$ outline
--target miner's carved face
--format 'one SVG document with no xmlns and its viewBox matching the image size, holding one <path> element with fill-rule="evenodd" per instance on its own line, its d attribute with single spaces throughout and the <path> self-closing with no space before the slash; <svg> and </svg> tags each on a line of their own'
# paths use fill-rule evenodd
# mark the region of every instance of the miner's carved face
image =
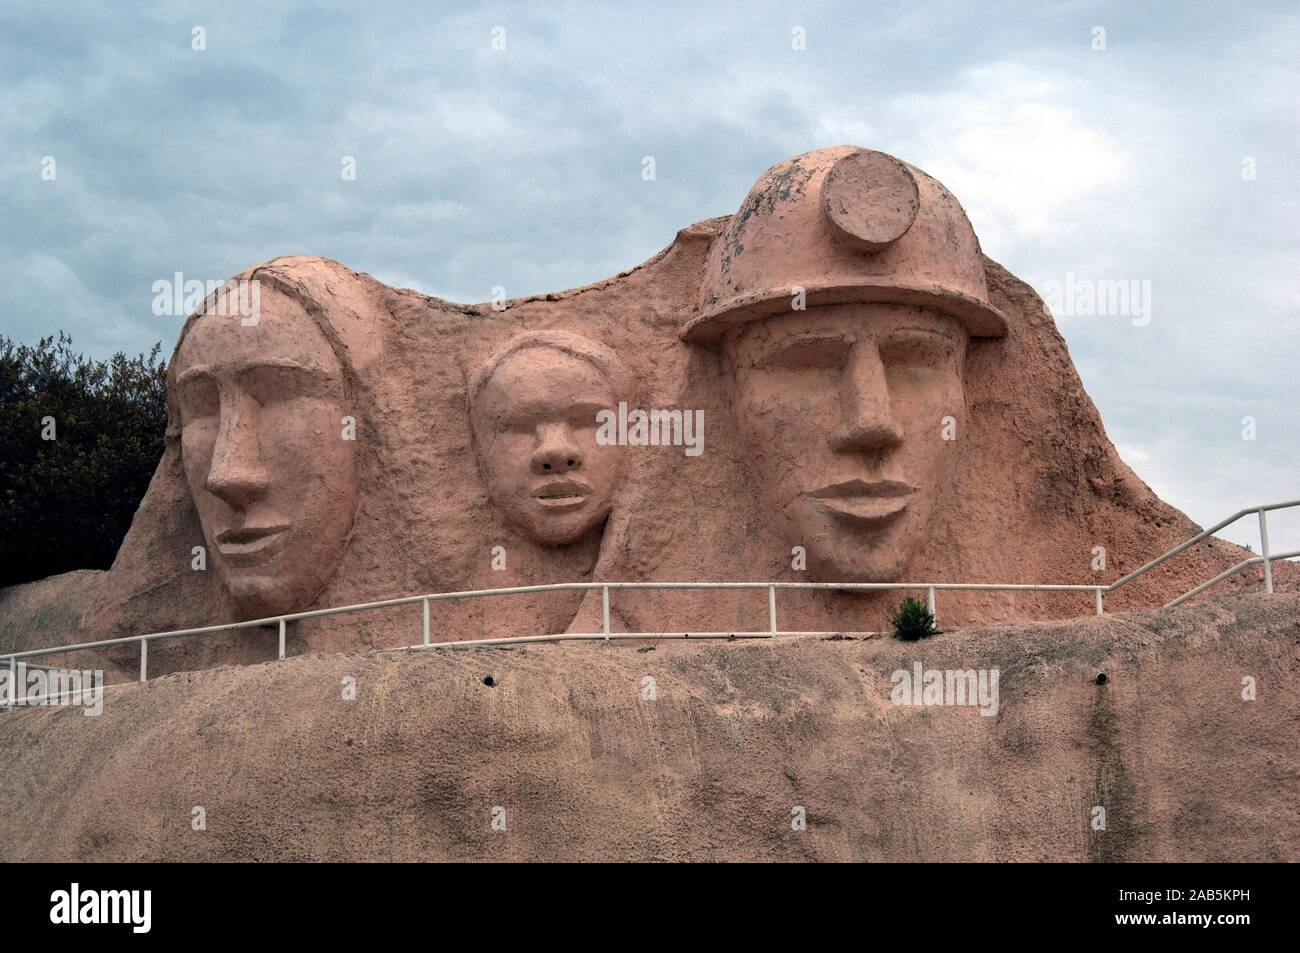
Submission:
<svg viewBox="0 0 1300 953">
<path fill-rule="evenodd" d="M 896 581 L 927 536 L 931 514 L 952 479 L 964 417 L 964 366 L 967 332 L 954 320 L 927 308 L 874 303 L 830 305 L 759 321 L 734 330 L 724 342 L 737 424 L 760 486 L 763 501 L 780 520 L 790 544 L 804 546 L 813 576 L 830 581 Z"/>
<path fill-rule="evenodd" d="M 491 498 L 507 517 L 539 542 L 551 545 L 572 543 L 600 527 L 610 512 L 612 495 L 625 452 L 622 447 L 597 443 L 597 412 L 618 406 L 614 386 L 594 364 L 555 347 L 530 347 L 509 355 L 497 366 L 472 401 L 471 419 Z"/>
<path fill-rule="evenodd" d="M 296 302 L 273 289 L 263 295 L 260 322 L 248 327 L 237 317 L 212 314 L 201 317 L 192 326 L 178 351 L 176 380 L 184 468 L 215 569 L 247 618 L 300 611 L 313 601 L 333 573 L 351 527 L 357 504 L 355 440 L 344 439 L 344 417 L 348 415 L 341 363 L 313 321 Z"/>
</svg>

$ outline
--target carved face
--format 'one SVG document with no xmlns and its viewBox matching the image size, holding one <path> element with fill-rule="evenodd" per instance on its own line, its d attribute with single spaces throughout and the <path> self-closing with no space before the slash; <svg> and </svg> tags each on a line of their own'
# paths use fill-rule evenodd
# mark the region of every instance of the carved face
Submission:
<svg viewBox="0 0 1300 953">
<path fill-rule="evenodd" d="M 273 289 L 263 294 L 259 324 L 245 327 L 237 316 L 208 315 L 197 319 L 186 336 L 176 358 L 183 464 L 215 569 L 247 618 L 299 611 L 310 605 L 334 572 L 357 508 L 355 441 L 343 439 L 343 417 L 354 412 L 346 407 L 342 370 L 337 357 L 313 321 L 297 303 Z"/>
<path fill-rule="evenodd" d="M 492 501 L 515 523 L 536 540 L 551 545 L 572 543 L 600 527 L 610 512 L 612 495 L 625 448 L 597 444 L 597 412 L 618 407 L 614 388 L 597 367 L 587 361 L 555 348 L 533 347 L 506 356 L 477 395 L 470 414 Z"/>
<path fill-rule="evenodd" d="M 723 343 L 731 369 L 735 417 L 767 506 L 779 518 L 790 545 L 804 545 L 813 578 L 829 581 L 896 581 L 927 536 L 931 514 L 953 476 L 958 444 L 964 422 L 964 361 L 968 333 L 954 320 L 927 308 L 877 303 L 834 305 L 774 317 L 738 328 Z"/>
</svg>

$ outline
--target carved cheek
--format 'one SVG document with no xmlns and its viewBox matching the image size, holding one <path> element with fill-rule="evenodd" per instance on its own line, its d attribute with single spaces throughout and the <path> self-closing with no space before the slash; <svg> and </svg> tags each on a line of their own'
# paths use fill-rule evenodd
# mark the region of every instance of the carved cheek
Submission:
<svg viewBox="0 0 1300 953">
<path fill-rule="evenodd" d="M 531 458 L 536 440 L 530 435 L 507 431 L 498 431 L 491 434 L 489 446 L 484 450 L 484 461 L 490 482 L 497 491 L 522 492 L 522 488 L 526 487 L 529 478 Z"/>
<path fill-rule="evenodd" d="M 182 430 L 181 441 L 181 450 L 185 473 L 192 492 L 197 497 L 203 490 L 211 463 L 216 436 L 216 428 L 212 422 L 198 422 L 185 425 Z"/>
</svg>

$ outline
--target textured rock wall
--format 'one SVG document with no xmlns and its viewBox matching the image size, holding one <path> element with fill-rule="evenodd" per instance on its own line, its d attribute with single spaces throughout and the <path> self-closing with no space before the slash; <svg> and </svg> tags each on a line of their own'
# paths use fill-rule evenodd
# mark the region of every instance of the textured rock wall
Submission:
<svg viewBox="0 0 1300 953">
<path fill-rule="evenodd" d="M 949 631 L 927 641 L 790 639 L 734 643 L 582 644 L 491 650 L 338 654 L 186 674 L 108 690 L 102 716 L 85 718 L 77 709 L 31 709 L 1 716 L 0 859 L 21 860 L 817 859 L 822 860 L 1300 860 L 1300 595 L 1233 595 L 1161 612 Z M 891 703 L 891 672 L 924 667 L 1000 670 L 999 712 L 990 718 L 969 707 L 899 707 Z M 1258 700 L 1242 701 L 1242 677 L 1256 679 Z M 1095 806 L 1106 808 L 1106 831 L 1089 827 Z M 805 808 L 807 830 L 791 829 L 794 807 Z M 191 829 L 195 806 L 206 810 L 206 831 Z M 493 808 L 505 809 L 505 831 L 492 829 Z M 345 678 L 355 678 L 356 700 L 341 698 Z M 644 698 L 647 675 L 655 680 L 655 699 Z"/>
</svg>

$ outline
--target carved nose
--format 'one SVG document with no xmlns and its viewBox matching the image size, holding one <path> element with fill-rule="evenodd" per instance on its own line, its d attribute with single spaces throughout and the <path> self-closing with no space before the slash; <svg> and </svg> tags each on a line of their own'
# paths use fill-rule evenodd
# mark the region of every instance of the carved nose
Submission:
<svg viewBox="0 0 1300 953">
<path fill-rule="evenodd" d="M 218 433 L 205 483 L 205 489 L 236 509 L 245 509 L 265 494 L 270 481 L 260 459 L 259 437 L 254 416 L 240 401 L 227 401 L 223 399 Z"/>
<path fill-rule="evenodd" d="M 544 425 L 539 428 L 537 446 L 532 458 L 532 469 L 537 473 L 562 473 L 578 469 L 582 466 L 582 457 L 570 429 L 563 425 Z"/>
<path fill-rule="evenodd" d="M 828 440 L 832 449 L 841 452 L 876 452 L 892 450 L 902 444 L 903 435 L 893 415 L 884 367 L 874 340 L 866 339 L 857 342 L 853 347 L 841 376 L 840 421 Z"/>
</svg>

